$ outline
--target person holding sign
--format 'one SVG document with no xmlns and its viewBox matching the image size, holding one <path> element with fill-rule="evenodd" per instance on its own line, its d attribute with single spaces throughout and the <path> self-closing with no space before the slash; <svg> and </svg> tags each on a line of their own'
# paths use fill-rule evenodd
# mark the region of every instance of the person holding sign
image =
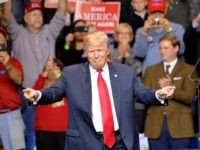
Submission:
<svg viewBox="0 0 200 150">
<path fill-rule="evenodd" d="M 54 17 L 49 24 L 43 25 L 43 14 L 41 4 L 38 2 L 34 2 L 30 1 L 25 7 L 24 12 L 24 16 L 25 26 L 18 25 L 11 12 L 12 2 L 13 1 L 8 0 L 4 5 L 3 23 L 7 28 L 11 36 L 12 40 L 14 55 L 18 60 L 22 63 L 24 71 L 24 79 L 22 85 L 24 87 L 32 87 L 36 80 L 38 76 L 42 71 L 45 64 L 49 58 L 53 58 L 55 55 L 55 45 L 56 39 L 64 25 L 65 20 L 66 8 L 66 0 L 60 0 L 59 5 L 57 11 L 54 16 Z M 26 135 L 26 142 L 31 144 L 27 144 L 27 148 L 32 150 L 35 144 L 34 139 L 34 111 L 32 107 L 28 106 L 25 112 L 24 112 L 26 128 L 25 137 Z"/>
</svg>

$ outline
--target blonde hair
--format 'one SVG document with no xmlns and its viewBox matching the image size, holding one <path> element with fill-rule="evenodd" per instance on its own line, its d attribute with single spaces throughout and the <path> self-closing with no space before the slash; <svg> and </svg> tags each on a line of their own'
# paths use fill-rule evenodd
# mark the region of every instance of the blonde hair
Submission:
<svg viewBox="0 0 200 150">
<path fill-rule="evenodd" d="M 107 44 L 107 45 L 109 49 L 109 40 L 107 34 L 102 31 L 94 31 L 90 32 L 86 35 L 84 36 L 83 41 L 83 49 L 86 50 L 88 46 L 92 45 L 93 46 L 99 45 L 102 44 Z"/>
<path fill-rule="evenodd" d="M 130 43 L 134 38 L 134 36 L 132 27 L 127 23 L 120 23 L 117 27 L 114 32 L 114 38 L 117 42 L 118 40 L 117 35 L 118 33 L 123 31 L 123 30 L 127 28 L 129 30 L 130 36 Z"/>
</svg>

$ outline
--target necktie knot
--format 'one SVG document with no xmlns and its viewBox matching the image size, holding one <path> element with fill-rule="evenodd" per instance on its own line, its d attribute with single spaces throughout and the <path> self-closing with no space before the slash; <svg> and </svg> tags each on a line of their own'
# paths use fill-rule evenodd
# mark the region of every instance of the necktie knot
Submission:
<svg viewBox="0 0 200 150">
<path fill-rule="evenodd" d="M 170 64 L 166 65 L 166 74 L 170 74 L 169 71 L 170 65 L 168 65 Z"/>
<path fill-rule="evenodd" d="M 97 69 L 97 72 L 100 73 L 104 70 L 102 69 Z"/>
</svg>

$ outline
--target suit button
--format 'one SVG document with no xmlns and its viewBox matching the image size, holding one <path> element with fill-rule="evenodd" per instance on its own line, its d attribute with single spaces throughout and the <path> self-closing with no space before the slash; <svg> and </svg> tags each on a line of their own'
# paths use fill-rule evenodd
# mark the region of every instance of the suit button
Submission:
<svg viewBox="0 0 200 150">
<path fill-rule="evenodd" d="M 164 115 L 168 114 L 164 111 L 163 114 Z"/>
</svg>

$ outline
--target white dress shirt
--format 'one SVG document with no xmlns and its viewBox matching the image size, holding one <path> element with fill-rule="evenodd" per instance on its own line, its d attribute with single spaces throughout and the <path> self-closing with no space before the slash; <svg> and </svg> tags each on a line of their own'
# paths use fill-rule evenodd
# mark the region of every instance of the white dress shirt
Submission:
<svg viewBox="0 0 200 150">
<path fill-rule="evenodd" d="M 163 62 L 164 66 L 164 68 L 165 72 L 167 67 L 165 66 L 170 65 L 170 66 L 168 70 L 170 74 L 171 74 L 178 60 L 178 58 L 176 58 L 176 59 L 170 62 Z"/>
<path fill-rule="evenodd" d="M 97 70 L 93 69 L 90 65 L 89 69 L 90 69 L 91 80 L 92 90 L 92 118 L 93 124 L 96 130 L 96 132 L 103 132 L 103 125 L 101 112 L 100 103 L 98 88 L 97 82 L 98 74 Z M 119 127 L 117 119 L 116 112 L 114 104 L 113 96 L 112 91 L 110 80 L 109 69 L 107 64 L 101 69 L 103 70 L 102 73 L 103 78 L 105 81 L 108 89 L 109 95 L 111 102 L 112 111 L 114 122 L 114 127 L 115 131 L 119 130 Z"/>
</svg>

